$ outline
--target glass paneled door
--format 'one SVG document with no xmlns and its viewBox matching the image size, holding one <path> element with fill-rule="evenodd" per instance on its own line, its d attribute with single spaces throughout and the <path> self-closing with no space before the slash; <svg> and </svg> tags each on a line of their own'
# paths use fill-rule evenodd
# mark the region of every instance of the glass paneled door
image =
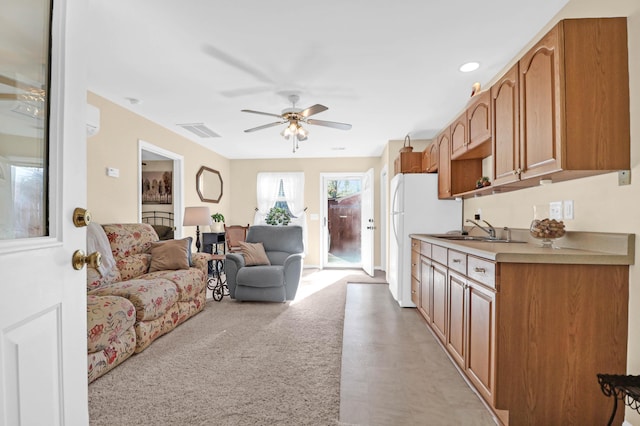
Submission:
<svg viewBox="0 0 640 426">
<path fill-rule="evenodd" d="M 86 229 L 73 225 L 73 212 L 76 207 L 86 207 L 86 34 L 83 27 L 87 19 L 86 2 L 66 0 L 3 0 L 0 9 L 0 295 L 0 425 L 88 425 L 87 392 L 86 272 L 72 268 L 72 256 L 75 251 L 86 247 Z"/>
</svg>

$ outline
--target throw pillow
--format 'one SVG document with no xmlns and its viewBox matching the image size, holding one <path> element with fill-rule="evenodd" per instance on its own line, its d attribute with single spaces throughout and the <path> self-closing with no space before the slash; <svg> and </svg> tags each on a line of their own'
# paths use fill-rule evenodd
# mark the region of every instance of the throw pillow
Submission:
<svg viewBox="0 0 640 426">
<path fill-rule="evenodd" d="M 240 246 L 242 254 L 245 260 L 245 265 L 248 266 L 267 265 L 271 265 L 268 257 L 267 256 L 262 242 L 257 243 L 237 242 Z"/>
<path fill-rule="evenodd" d="M 190 265 L 190 255 L 191 237 L 178 240 L 170 240 L 152 243 L 149 252 L 151 255 L 151 264 L 148 272 L 168 270 L 189 269 Z"/>
</svg>

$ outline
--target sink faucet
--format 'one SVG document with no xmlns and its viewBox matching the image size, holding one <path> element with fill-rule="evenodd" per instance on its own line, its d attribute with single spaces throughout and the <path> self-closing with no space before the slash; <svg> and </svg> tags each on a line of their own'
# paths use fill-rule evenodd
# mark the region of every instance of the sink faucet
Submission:
<svg viewBox="0 0 640 426">
<path fill-rule="evenodd" d="M 472 223 L 472 224 L 488 234 L 490 238 L 495 239 L 496 237 L 496 231 L 494 227 L 489 223 L 485 220 L 482 221 L 489 227 L 485 227 L 481 225 L 475 221 L 467 218 L 466 222 Z"/>
</svg>

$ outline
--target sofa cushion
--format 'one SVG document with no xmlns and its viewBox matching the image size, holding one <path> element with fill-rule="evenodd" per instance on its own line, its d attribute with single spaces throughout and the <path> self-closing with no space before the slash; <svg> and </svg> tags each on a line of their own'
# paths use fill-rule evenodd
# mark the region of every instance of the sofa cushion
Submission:
<svg viewBox="0 0 640 426">
<path fill-rule="evenodd" d="M 272 265 L 270 266 L 256 266 L 240 268 L 237 274 L 237 281 L 239 285 L 251 287 L 282 287 L 284 284 L 284 270 L 282 265 Z"/>
<path fill-rule="evenodd" d="M 87 300 L 87 348 L 89 353 L 95 352 L 106 348 L 110 346 L 115 342 L 119 342 L 121 337 L 129 328 L 133 327 L 135 320 L 135 309 L 133 305 L 128 299 L 117 296 L 106 296 L 88 295 Z"/>
<path fill-rule="evenodd" d="M 158 271 L 147 274 L 140 277 L 141 279 L 152 280 L 163 279 L 171 281 L 176 287 L 179 293 L 179 301 L 190 301 L 195 299 L 203 290 L 206 285 L 206 281 L 201 270 L 196 268 L 190 268 L 185 270 L 174 270 Z"/>
<path fill-rule="evenodd" d="M 111 283 L 121 281 L 121 276 L 119 271 L 117 267 L 111 269 L 105 276 L 101 276 L 98 270 L 88 265 L 87 270 L 87 291 L 89 291 Z"/>
<path fill-rule="evenodd" d="M 190 237 L 178 240 L 171 240 L 152 243 L 149 252 L 151 256 L 151 262 L 149 272 L 171 270 L 188 269 L 191 264 L 190 254 L 191 238 Z"/>
<path fill-rule="evenodd" d="M 151 261 L 151 255 L 143 253 L 141 254 L 135 254 L 119 259 L 116 264 L 121 276 L 121 281 L 125 281 L 137 278 L 142 275 L 148 272 Z"/>
<path fill-rule="evenodd" d="M 176 286 L 169 280 L 159 278 L 155 280 L 138 279 L 113 283 L 90 292 L 90 294 L 103 296 L 110 295 L 125 297 L 131 301 L 136 309 L 136 321 L 146 321 L 158 318 L 165 314 L 179 299 L 179 294 Z"/>
<path fill-rule="evenodd" d="M 103 227 L 111 246 L 113 255 L 116 260 L 132 255 L 147 252 L 152 242 L 158 241 L 158 237 L 152 226 L 148 224 L 134 223 L 132 224 L 104 224 Z"/>
<path fill-rule="evenodd" d="M 245 266 L 265 265 L 269 265 L 271 264 L 266 254 L 263 243 L 261 242 L 256 243 L 238 242 L 242 254 L 245 260 Z"/>
</svg>

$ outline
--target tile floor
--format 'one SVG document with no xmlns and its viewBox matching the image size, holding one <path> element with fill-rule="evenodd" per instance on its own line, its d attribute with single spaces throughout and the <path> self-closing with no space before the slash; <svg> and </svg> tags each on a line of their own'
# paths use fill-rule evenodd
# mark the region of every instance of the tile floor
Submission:
<svg viewBox="0 0 640 426">
<path fill-rule="evenodd" d="M 399 307 L 390 295 L 387 284 L 349 284 L 345 309 L 341 385 L 340 422 L 344 424 L 365 425 L 427 425 L 431 426 L 450 425 L 496 425 L 495 421 L 478 397 L 465 382 L 414 309 Z"/>
</svg>

